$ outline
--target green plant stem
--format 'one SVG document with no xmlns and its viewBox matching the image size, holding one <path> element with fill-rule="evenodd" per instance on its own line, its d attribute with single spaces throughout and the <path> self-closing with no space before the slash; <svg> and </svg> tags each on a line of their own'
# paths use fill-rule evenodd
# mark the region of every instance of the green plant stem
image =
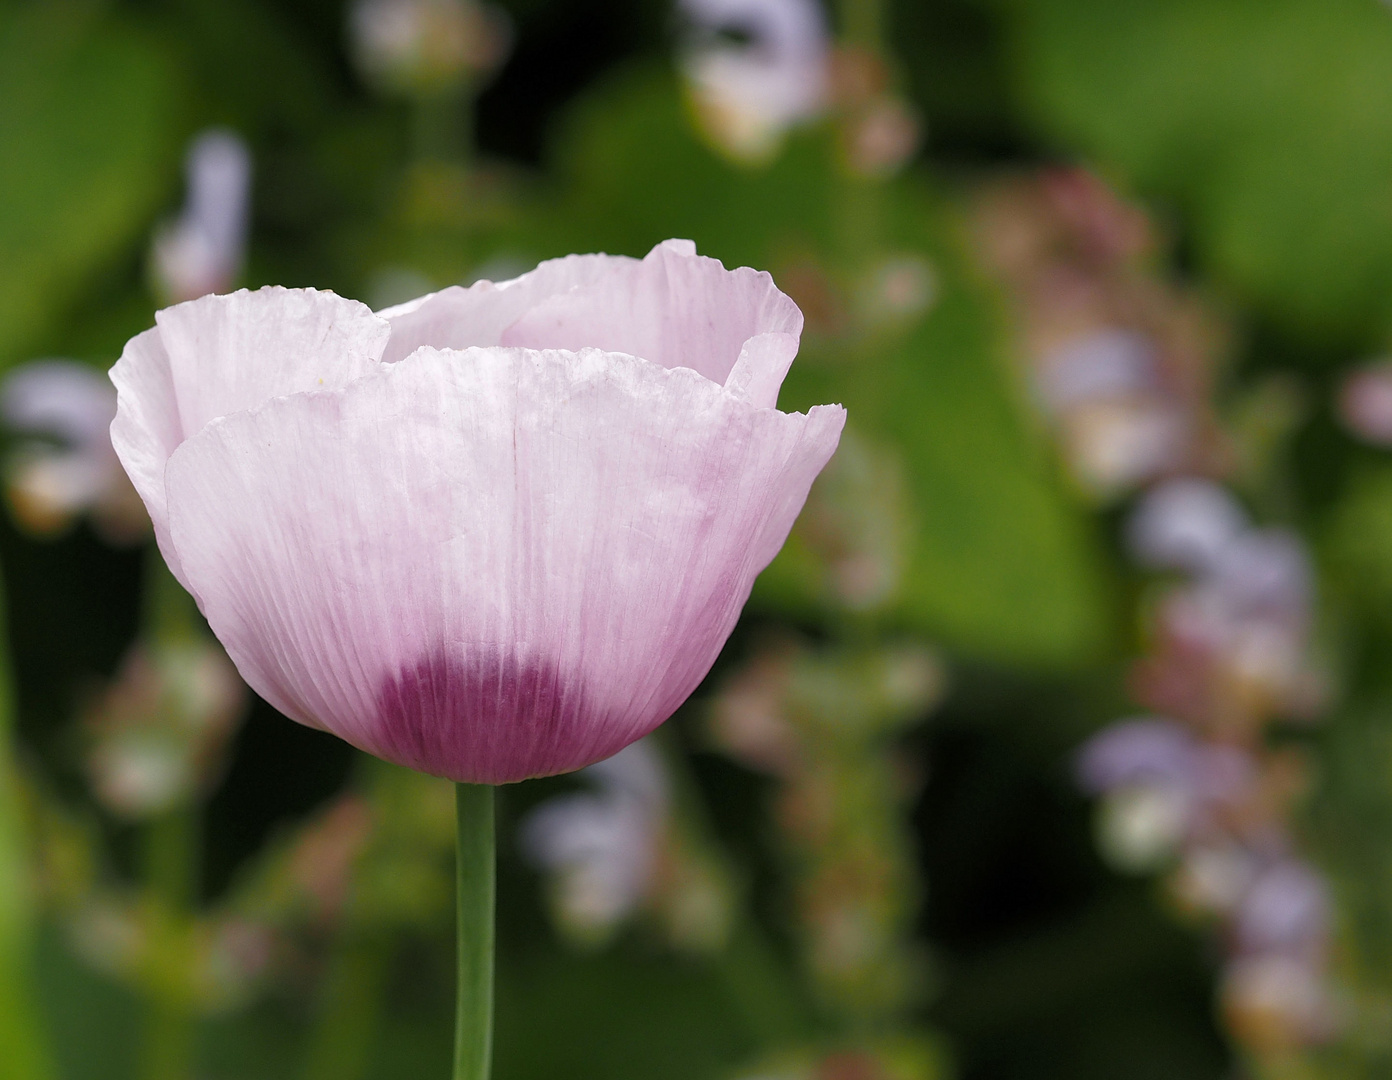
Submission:
<svg viewBox="0 0 1392 1080">
<path fill-rule="evenodd" d="M 488 785 L 456 784 L 457 843 L 457 989 L 455 1046 L 453 1080 L 488 1080 L 491 1072 L 495 938 L 495 908 L 496 880 L 494 789 Z"/>
<path fill-rule="evenodd" d="M 147 958 L 144 975 L 148 1009 L 142 1053 L 142 1080 L 190 1080 L 194 1051 L 194 1012 L 189 982 L 192 967 L 190 921 L 197 862 L 197 816 L 192 810 L 178 807 L 146 825 L 145 867 Z"/>
</svg>

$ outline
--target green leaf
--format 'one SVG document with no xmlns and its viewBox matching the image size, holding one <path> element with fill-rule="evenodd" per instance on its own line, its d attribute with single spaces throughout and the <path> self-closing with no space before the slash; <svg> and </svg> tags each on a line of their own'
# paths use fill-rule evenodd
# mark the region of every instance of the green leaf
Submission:
<svg viewBox="0 0 1392 1080">
<path fill-rule="evenodd" d="M 168 65 L 152 44 L 103 18 L 94 4 L 46 3 L 12 7 L 0 14 L 0 364 L 13 363 L 76 297 L 92 273 L 113 258 L 149 225 L 150 215 L 173 173 L 174 134 L 170 108 L 177 97 Z"/>
<path fill-rule="evenodd" d="M 1392 11 L 1376 0 L 1060 0 L 1006 0 L 1020 49 L 1023 96 L 1041 129 L 1150 194 L 1172 199 L 1189 213 L 1199 258 L 1234 290 L 1292 328 L 1309 334 L 1370 335 L 1386 329 L 1392 312 L 1392 61 Z"/>
</svg>

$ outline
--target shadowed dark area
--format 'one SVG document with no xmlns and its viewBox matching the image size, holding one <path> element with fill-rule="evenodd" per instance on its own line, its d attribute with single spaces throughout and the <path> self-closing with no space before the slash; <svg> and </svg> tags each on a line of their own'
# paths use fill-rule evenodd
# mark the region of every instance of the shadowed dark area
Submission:
<svg viewBox="0 0 1392 1080">
<path fill-rule="evenodd" d="M 570 770 L 587 763 L 590 757 L 577 757 L 577 746 L 591 748 L 574 733 L 593 730 L 600 720 L 587 714 L 583 689 L 568 685 L 553 661 L 519 657 L 483 645 L 460 652 L 439 646 L 426 658 L 386 681 L 378 695 L 382 755 L 419 770 L 461 782 L 500 784 Z"/>
</svg>

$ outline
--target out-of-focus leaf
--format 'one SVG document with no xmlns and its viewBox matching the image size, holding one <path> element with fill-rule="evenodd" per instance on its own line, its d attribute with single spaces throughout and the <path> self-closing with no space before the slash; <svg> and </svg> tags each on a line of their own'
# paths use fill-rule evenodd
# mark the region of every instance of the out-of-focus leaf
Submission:
<svg viewBox="0 0 1392 1080">
<path fill-rule="evenodd" d="M 73 955 L 65 934 L 50 926 L 38 937 L 38 979 L 45 1015 L 52 1029 L 57 1072 L 65 1080 L 124 1080 L 133 1075 L 139 1051 L 141 1003 L 130 991 L 94 971 L 88 964 Z"/>
<path fill-rule="evenodd" d="M 587 957 L 565 955 L 525 960 L 519 957 L 498 973 L 497 1080 L 546 1080 L 563 1076 L 577 1080 L 648 1080 L 659 1076 L 673 1080 L 713 1080 L 727 1075 L 754 1051 L 716 973 L 701 965 L 661 956 L 607 954 Z"/>
<path fill-rule="evenodd" d="M 112 258 L 149 223 L 150 213 L 172 176 L 174 79 L 159 50 L 101 15 L 101 9 L 92 4 L 46 3 L 9 6 L 0 13 L 0 364 L 13 362 L 71 301 L 93 270 Z"/>
<path fill-rule="evenodd" d="M 996 312 L 962 266 L 940 201 L 914 179 L 881 189 L 847 188 L 817 132 L 796 138 L 776 165 L 762 171 L 741 171 L 722 162 L 691 134 L 678 92 L 669 78 L 639 74 L 610 84 L 579 107 L 561 141 L 561 169 L 574 186 L 557 229 L 556 250 L 603 250 L 641 255 L 662 238 L 687 237 L 727 264 L 770 268 L 808 310 L 810 325 L 818 316 L 790 284 L 801 268 L 824 274 L 852 305 L 856 286 L 828 268 L 846 265 L 843 245 L 861 240 L 857 224 L 844 218 L 865 198 L 880 239 L 870 238 L 868 259 L 908 254 L 930 268 L 934 297 L 921 314 L 864 342 L 811 328 L 781 397 L 780 407 L 802 409 L 819 402 L 842 401 L 859 431 L 903 461 L 910 504 L 905 578 L 890 618 L 980 656 L 1034 662 L 1074 662 L 1098 646 L 1105 619 L 1104 592 L 1083 523 L 1061 495 L 1022 425 L 1003 376 Z M 795 543 L 768 573 L 755 598 L 807 614 L 817 601 L 799 564 L 807 561 Z"/>
<path fill-rule="evenodd" d="M 1225 281 L 1288 325 L 1309 332 L 1366 334 L 1384 329 L 1392 311 L 1392 49 L 1392 10 L 1377 0 L 1101 0 L 1003 0 L 1016 21 L 1024 99 L 1043 129 L 1115 170 L 1146 192 L 1174 199 L 1190 213 L 1199 256 Z"/>
</svg>

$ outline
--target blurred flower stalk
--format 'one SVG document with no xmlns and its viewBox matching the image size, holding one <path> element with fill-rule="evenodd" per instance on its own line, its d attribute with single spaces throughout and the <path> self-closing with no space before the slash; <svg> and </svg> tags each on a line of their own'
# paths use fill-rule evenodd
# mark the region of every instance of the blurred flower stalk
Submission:
<svg viewBox="0 0 1392 1080">
<path fill-rule="evenodd" d="M 998 184 L 979 200 L 974 219 L 978 250 L 1005 286 L 1015 319 L 1025 376 L 1080 491 L 1104 504 L 1141 491 L 1127 518 L 1126 550 L 1150 579 L 1141 610 L 1145 652 L 1131 667 L 1129 692 L 1147 714 L 1115 723 L 1092 738 L 1078 754 L 1081 786 L 1098 797 L 1098 844 L 1110 864 L 1132 873 L 1164 872 L 1169 896 L 1181 912 L 1214 925 L 1225 951 L 1219 1001 L 1225 1025 L 1261 1076 L 1300 1075 L 1302 1055 L 1339 1035 L 1342 1003 L 1331 974 L 1334 915 L 1332 893 L 1322 873 L 1302 853 L 1296 813 L 1311 781 L 1305 754 L 1280 732 L 1318 719 L 1328 708 L 1329 682 L 1310 640 L 1315 615 L 1314 572 L 1304 542 L 1289 528 L 1255 526 L 1219 477 L 1244 476 L 1251 490 L 1268 497 L 1260 464 L 1270 446 L 1251 448 L 1252 430 L 1221 425 L 1213 401 L 1225 334 L 1202 302 L 1162 278 L 1154 230 L 1145 215 L 1083 170 L 1055 170 Z"/>
<path fill-rule="evenodd" d="M 941 692 L 943 675 L 935 655 L 919 647 L 889 645 L 820 651 L 789 643 L 772 647 L 722 690 L 711 715 L 711 741 L 736 761 L 776 779 L 778 792 L 772 811 L 791 878 L 801 959 L 824 1011 L 849 1030 L 876 1030 L 901 1017 L 926 986 L 920 957 L 911 937 L 919 899 L 914 856 L 903 822 L 908 803 L 917 794 L 912 772 L 893 750 L 894 738 L 929 712 Z"/>
</svg>

